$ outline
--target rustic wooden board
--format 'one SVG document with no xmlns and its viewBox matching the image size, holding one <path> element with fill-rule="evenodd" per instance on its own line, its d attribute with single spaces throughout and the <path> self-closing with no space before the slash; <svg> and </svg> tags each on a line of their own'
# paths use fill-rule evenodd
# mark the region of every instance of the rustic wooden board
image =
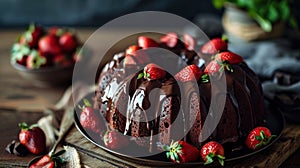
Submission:
<svg viewBox="0 0 300 168">
<path fill-rule="evenodd" d="M 278 167 L 291 155 L 300 147 L 300 125 L 292 124 L 287 124 L 284 130 L 282 135 L 270 148 L 255 155 L 251 156 L 247 158 L 232 162 L 227 162 L 225 167 Z M 83 137 L 79 131 L 74 127 L 69 133 L 66 139 L 66 143 L 78 149 L 82 158 L 82 163 L 88 165 L 92 167 L 96 165 L 102 165 L 106 168 L 106 165 L 112 166 L 116 166 L 111 163 L 119 163 L 122 164 L 117 166 L 128 167 L 147 167 L 146 164 L 137 164 L 123 159 L 109 153 L 105 151 L 93 144 Z"/>
</svg>

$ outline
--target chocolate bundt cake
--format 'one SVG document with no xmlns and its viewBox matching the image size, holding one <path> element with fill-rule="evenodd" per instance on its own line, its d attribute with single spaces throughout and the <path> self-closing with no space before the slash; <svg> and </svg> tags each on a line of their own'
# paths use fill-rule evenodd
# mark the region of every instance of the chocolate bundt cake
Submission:
<svg viewBox="0 0 300 168">
<path fill-rule="evenodd" d="M 141 37 L 147 41 L 146 45 L 139 40 L 137 46 L 130 46 L 125 53 L 116 54 L 111 61 L 106 64 L 100 71 L 98 79 L 98 89 L 96 93 L 96 105 L 112 129 L 115 129 L 126 135 L 132 136 L 138 145 L 149 149 L 150 152 L 157 149 L 156 143 L 169 144 L 173 140 L 183 140 L 197 147 L 199 147 L 208 141 L 213 140 L 218 142 L 232 151 L 242 149 L 247 135 L 254 127 L 263 124 L 266 111 L 264 105 L 261 85 L 259 79 L 240 57 L 236 59 L 227 57 L 232 53 L 229 51 L 218 52 L 208 55 L 194 52 L 191 48 L 191 43 L 186 43 L 178 39 L 174 43 L 174 39 L 168 39 L 169 33 L 158 42 L 144 36 Z M 174 68 L 172 72 L 166 71 L 160 66 L 158 61 L 154 65 L 152 57 L 142 52 L 154 47 L 166 49 L 177 55 L 178 59 L 185 63 L 186 67 Z M 221 111 L 220 116 L 217 115 L 219 109 Z M 204 64 L 204 60 L 211 62 Z M 213 55 L 213 59 L 209 58 Z"/>
</svg>

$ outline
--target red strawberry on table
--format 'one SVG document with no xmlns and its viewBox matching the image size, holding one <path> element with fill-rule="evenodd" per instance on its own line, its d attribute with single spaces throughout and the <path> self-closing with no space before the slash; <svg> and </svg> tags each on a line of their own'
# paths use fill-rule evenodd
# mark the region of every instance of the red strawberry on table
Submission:
<svg viewBox="0 0 300 168">
<path fill-rule="evenodd" d="M 225 52 L 218 53 L 215 57 L 216 60 L 224 62 L 228 62 L 230 64 L 237 64 L 242 62 L 243 60 L 243 58 L 239 55 L 229 51 L 225 51 Z"/>
<path fill-rule="evenodd" d="M 119 132 L 115 130 L 109 130 L 107 131 L 106 131 L 103 137 L 103 141 L 106 147 L 110 148 L 111 149 L 118 149 L 128 146 L 129 142 L 129 140 L 126 135 L 124 135 Z"/>
<path fill-rule="evenodd" d="M 184 141 L 178 141 L 174 142 L 172 141 L 170 145 L 170 146 L 163 145 L 162 147 L 164 151 L 166 151 L 167 158 L 171 160 L 172 162 L 177 163 L 183 163 L 196 161 L 199 157 L 199 150 L 195 147 L 188 143 Z"/>
<path fill-rule="evenodd" d="M 152 47 L 158 47 L 159 45 L 156 41 L 148 37 L 144 36 L 139 36 L 138 39 L 138 46 L 144 49 L 146 49 Z"/>
<path fill-rule="evenodd" d="M 43 157 L 36 162 L 31 165 L 30 164 L 30 168 L 54 168 L 59 167 L 59 164 L 64 162 L 64 160 L 58 156 L 65 152 L 65 150 L 61 150 L 63 151 L 60 151 L 53 155 L 49 156 L 48 154 L 43 156 Z"/>
<path fill-rule="evenodd" d="M 47 35 L 43 37 L 39 40 L 38 45 L 39 49 L 43 56 L 44 55 L 55 55 L 61 53 L 61 49 L 59 44 L 58 37 L 54 35 Z"/>
<path fill-rule="evenodd" d="M 257 127 L 250 131 L 250 132 L 246 139 L 246 144 L 249 149 L 254 150 L 258 149 L 268 144 L 273 137 L 275 137 L 275 135 L 272 135 L 270 130 L 268 128 L 264 127 Z"/>
<path fill-rule="evenodd" d="M 196 65 L 192 64 L 193 65 L 190 65 L 184 68 L 173 77 L 176 77 L 174 78 L 183 82 L 191 81 L 195 79 L 197 81 L 199 80 L 203 73 L 201 69 Z"/>
<path fill-rule="evenodd" d="M 163 79 L 166 75 L 166 71 L 164 70 L 159 66 L 153 63 L 149 63 L 151 64 L 147 64 L 144 68 L 143 73 L 141 73 L 138 75 L 138 79 L 139 79 L 143 77 L 146 79 L 150 80 Z"/>
<path fill-rule="evenodd" d="M 97 133 L 98 135 L 102 135 L 105 130 L 104 122 L 103 121 L 100 115 L 101 114 L 96 113 L 96 110 L 91 107 L 92 106 L 88 100 L 87 99 L 83 99 L 84 104 L 81 108 L 81 106 L 78 107 L 81 109 L 80 118 L 80 123 L 83 128 L 89 130 L 87 131 L 92 131 L 93 133 Z"/>
<path fill-rule="evenodd" d="M 200 152 L 202 159 L 206 162 L 204 163 L 205 165 L 208 164 L 215 162 L 213 161 L 217 159 L 219 163 L 223 166 L 224 166 L 224 158 L 225 160 L 224 153 L 224 149 L 220 143 L 213 141 L 207 142 L 209 143 L 204 144 L 200 151 Z"/>
<path fill-rule="evenodd" d="M 36 154 L 40 154 L 44 152 L 46 148 L 46 137 L 42 129 L 37 126 L 38 125 L 33 125 L 29 126 L 25 123 L 20 123 L 19 126 L 21 128 L 21 132 L 19 134 L 19 139 L 20 143 L 26 147 L 31 153 Z"/>
<path fill-rule="evenodd" d="M 171 32 L 165 35 L 166 36 L 161 37 L 160 42 L 171 48 L 175 47 L 177 45 L 178 41 L 178 36 L 175 32 Z"/>
<path fill-rule="evenodd" d="M 61 47 L 62 50 L 68 53 L 72 52 L 76 50 L 78 44 L 77 40 L 75 36 L 69 32 L 67 32 L 63 34 L 59 37 L 59 43 Z"/>
<path fill-rule="evenodd" d="M 55 168 L 55 164 L 54 162 L 49 155 L 46 155 L 44 156 L 39 160 L 35 163 L 30 166 L 30 168 Z"/>
<path fill-rule="evenodd" d="M 202 46 L 200 51 L 204 54 L 207 54 L 212 55 L 217 53 L 221 51 L 226 51 L 228 47 L 227 41 L 228 42 L 227 38 L 224 36 L 221 38 L 215 38 L 209 41 Z"/>
</svg>

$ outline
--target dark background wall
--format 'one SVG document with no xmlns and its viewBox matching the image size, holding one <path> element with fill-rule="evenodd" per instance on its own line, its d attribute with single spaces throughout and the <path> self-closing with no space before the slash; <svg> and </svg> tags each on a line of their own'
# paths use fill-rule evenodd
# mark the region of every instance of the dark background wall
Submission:
<svg viewBox="0 0 300 168">
<path fill-rule="evenodd" d="M 100 26 L 109 21 L 117 17 L 133 12 L 151 10 L 168 12 L 173 13 L 186 18 L 192 21 L 198 14 L 212 14 L 220 17 L 223 11 L 217 10 L 212 6 L 211 0 L 0 0 L 0 27 L 22 27 L 26 26 L 31 22 L 35 22 L 47 26 L 55 25 L 68 26 Z M 300 2 L 299 0 L 295 0 L 294 11 L 296 11 L 296 15 L 299 23 L 299 16 Z"/>
<path fill-rule="evenodd" d="M 1 0 L 0 3 L 0 27 L 5 27 L 26 26 L 31 22 L 35 22 L 44 25 L 53 25 L 76 26 L 99 26 L 117 17 L 133 12 L 150 10 L 157 11 L 163 11 L 176 14 L 191 20 L 199 13 L 213 13 L 217 15 L 221 15 L 221 11 L 215 9 L 212 5 L 210 0 L 67 0 Z"/>
</svg>

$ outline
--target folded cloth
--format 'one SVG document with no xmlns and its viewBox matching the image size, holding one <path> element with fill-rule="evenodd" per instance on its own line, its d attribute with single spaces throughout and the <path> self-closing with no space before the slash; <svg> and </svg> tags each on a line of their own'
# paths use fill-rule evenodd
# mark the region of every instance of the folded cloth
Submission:
<svg viewBox="0 0 300 168">
<path fill-rule="evenodd" d="M 75 104 L 80 100 L 87 94 L 91 92 L 95 88 L 86 85 L 82 83 L 75 83 L 67 89 L 59 101 L 54 105 L 50 107 L 49 107 L 45 110 L 46 116 L 41 118 L 38 122 L 39 127 L 45 132 L 46 138 L 46 144 L 49 148 L 53 146 L 56 141 L 58 136 L 59 136 L 59 129 L 61 124 L 62 118 L 66 112 L 70 109 L 74 109 Z"/>
<path fill-rule="evenodd" d="M 255 73 L 264 78 L 271 79 L 276 71 L 283 71 L 288 72 L 292 74 L 300 74 L 300 49 L 293 49 L 291 42 L 286 37 L 281 39 L 277 39 L 264 41 L 260 41 L 247 43 L 233 43 L 229 44 L 229 50 L 237 53 L 243 56 L 248 65 L 253 69 Z"/>
</svg>

